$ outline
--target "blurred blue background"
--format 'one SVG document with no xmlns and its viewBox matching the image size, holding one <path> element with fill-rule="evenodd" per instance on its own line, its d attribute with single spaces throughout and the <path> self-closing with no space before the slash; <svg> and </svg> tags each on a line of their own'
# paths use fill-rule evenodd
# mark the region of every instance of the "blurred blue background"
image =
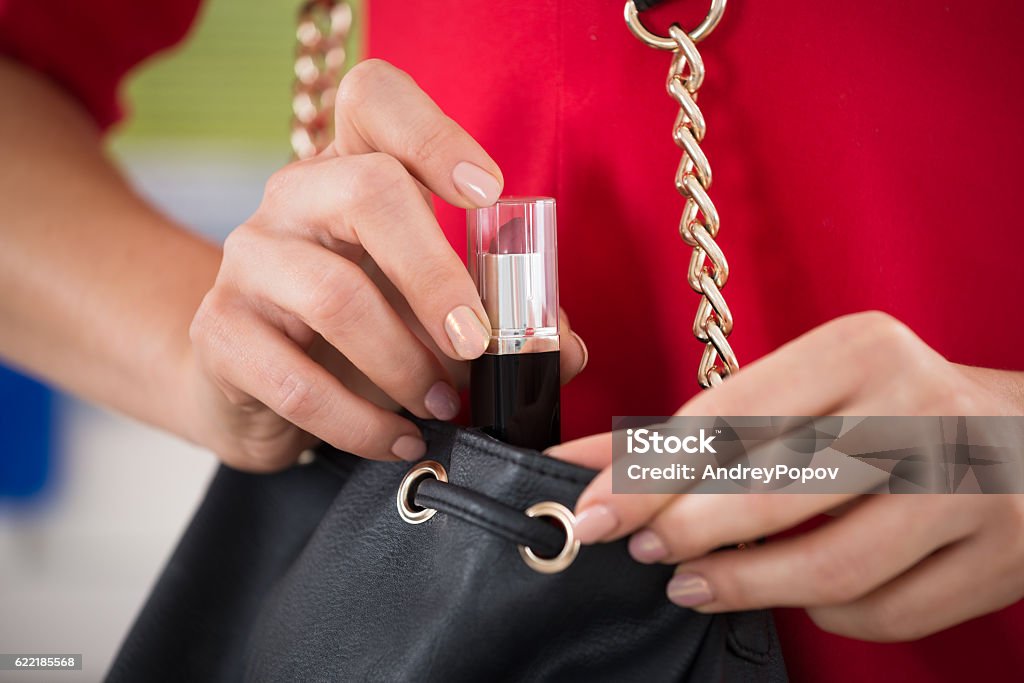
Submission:
<svg viewBox="0 0 1024 683">
<path fill-rule="evenodd" d="M 46 484 L 54 455 L 52 447 L 52 418 L 53 394 L 47 387 L 12 370 L 0 365 L 0 498 L 15 501 L 28 501 L 42 493 Z"/>
</svg>

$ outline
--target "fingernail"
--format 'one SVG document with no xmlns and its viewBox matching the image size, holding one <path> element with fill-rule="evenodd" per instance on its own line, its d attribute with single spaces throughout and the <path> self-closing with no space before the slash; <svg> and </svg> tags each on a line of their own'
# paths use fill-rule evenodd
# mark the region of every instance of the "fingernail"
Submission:
<svg viewBox="0 0 1024 683">
<path fill-rule="evenodd" d="M 618 526 L 618 517 L 612 509 L 604 505 L 597 505 L 586 509 L 576 515 L 576 522 L 574 526 L 575 535 L 582 544 L 589 544 L 602 540 Z"/>
<path fill-rule="evenodd" d="M 394 443 L 392 447 L 392 453 L 399 458 L 406 461 L 415 461 L 423 457 L 426 452 L 426 444 L 422 439 L 411 435 L 401 435 Z"/>
<path fill-rule="evenodd" d="M 636 561 L 646 564 L 651 564 L 657 562 L 662 559 L 667 555 L 668 551 L 664 543 L 656 533 L 650 530 L 643 530 L 631 536 L 628 546 L 629 553 Z"/>
<path fill-rule="evenodd" d="M 581 337 L 575 332 L 571 332 L 572 335 L 579 344 L 583 352 L 583 359 L 580 367 L 577 372 L 580 373 L 585 369 L 588 363 L 589 359 L 589 354 L 588 349 L 586 345 L 583 341 Z"/>
<path fill-rule="evenodd" d="M 493 205 L 499 197 L 501 191 L 501 187 L 497 179 L 489 173 L 475 164 L 463 161 L 457 164 L 452 171 L 452 180 L 461 194 L 473 205 L 481 208 Z"/>
<path fill-rule="evenodd" d="M 477 358 L 485 351 L 489 341 L 490 333 L 484 326 L 473 310 L 467 306 L 463 305 L 452 310 L 447 316 L 445 322 L 446 331 L 456 351 L 462 359 L 471 360 Z"/>
<path fill-rule="evenodd" d="M 460 407 L 459 397 L 454 388 L 444 381 L 437 381 L 428 391 L 425 396 L 424 403 L 427 410 L 435 417 L 440 420 L 451 420 L 458 415 Z"/>
<path fill-rule="evenodd" d="M 709 584 L 704 578 L 699 575 L 690 573 L 681 573 L 675 575 L 667 585 L 667 595 L 672 602 L 682 607 L 695 607 L 708 603 L 713 599 Z"/>
</svg>

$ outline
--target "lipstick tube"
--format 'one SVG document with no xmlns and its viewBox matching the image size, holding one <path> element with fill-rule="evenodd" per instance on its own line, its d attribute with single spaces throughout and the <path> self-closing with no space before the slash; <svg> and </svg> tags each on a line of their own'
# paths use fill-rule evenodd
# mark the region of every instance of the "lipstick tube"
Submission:
<svg viewBox="0 0 1024 683">
<path fill-rule="evenodd" d="M 560 377 L 558 324 L 559 320 L 555 199 L 543 197 L 501 198 L 494 206 L 468 211 L 468 266 L 491 324 L 491 338 L 486 352 L 471 363 L 470 394 L 472 423 L 491 435 L 513 445 L 541 450 L 560 442 Z"/>
</svg>

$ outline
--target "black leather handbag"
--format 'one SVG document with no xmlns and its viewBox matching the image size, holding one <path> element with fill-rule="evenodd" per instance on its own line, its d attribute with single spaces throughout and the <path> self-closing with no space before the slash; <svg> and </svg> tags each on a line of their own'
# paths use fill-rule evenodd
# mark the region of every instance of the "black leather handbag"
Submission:
<svg viewBox="0 0 1024 683">
<path fill-rule="evenodd" d="M 572 541 L 571 522 L 548 523 L 573 505 L 595 472 L 499 442 L 481 433 L 435 422 L 419 422 L 428 445 L 428 461 L 413 464 L 372 462 L 322 447 L 311 462 L 274 475 L 247 474 L 222 467 L 121 648 L 108 677 L 108 681 L 425 681 L 746 681 L 768 683 L 786 680 L 786 673 L 769 611 L 706 615 L 672 605 L 664 593 L 673 567 L 637 564 L 628 554 L 625 541 L 581 548 Z M 351 17 L 344 2 L 308 0 L 299 17 L 305 35 L 318 28 L 312 13 L 326 10 L 330 36 L 309 45 L 344 45 Z M 327 138 L 298 120 L 292 140 L 298 158 L 312 156 Z M 342 64 L 328 60 L 324 78 L 296 84 L 296 92 L 322 96 L 323 83 L 336 83 Z M 302 43 L 300 59 L 314 49 Z"/>
<path fill-rule="evenodd" d="M 786 681 L 786 673 L 769 611 L 706 615 L 672 605 L 663 592 L 673 568 L 633 562 L 623 542 L 583 547 L 569 567 L 551 574 L 535 569 L 528 557 L 557 558 L 566 548 L 565 530 L 523 512 L 541 502 L 571 506 L 596 472 L 504 444 L 480 433 L 437 422 L 421 423 L 432 465 L 374 462 L 322 448 L 312 462 L 274 475 L 246 474 L 221 466 L 203 502 L 128 635 L 108 675 L 108 681 L 430 681 Z"/>
</svg>

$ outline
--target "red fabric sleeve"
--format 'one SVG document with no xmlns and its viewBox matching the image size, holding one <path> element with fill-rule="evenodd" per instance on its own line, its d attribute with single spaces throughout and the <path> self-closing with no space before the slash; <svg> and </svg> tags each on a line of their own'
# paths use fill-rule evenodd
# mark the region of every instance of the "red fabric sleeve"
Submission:
<svg viewBox="0 0 1024 683">
<path fill-rule="evenodd" d="M 106 129 L 121 117 L 122 111 L 118 101 L 118 86 L 127 72 L 146 58 L 181 41 L 196 17 L 200 0 L 141 2 L 130 0 L 94 0 L 88 3 L 69 0 L 0 0 L 0 54 L 29 66 L 49 78 L 77 99 L 94 118 L 101 129 Z"/>
</svg>

